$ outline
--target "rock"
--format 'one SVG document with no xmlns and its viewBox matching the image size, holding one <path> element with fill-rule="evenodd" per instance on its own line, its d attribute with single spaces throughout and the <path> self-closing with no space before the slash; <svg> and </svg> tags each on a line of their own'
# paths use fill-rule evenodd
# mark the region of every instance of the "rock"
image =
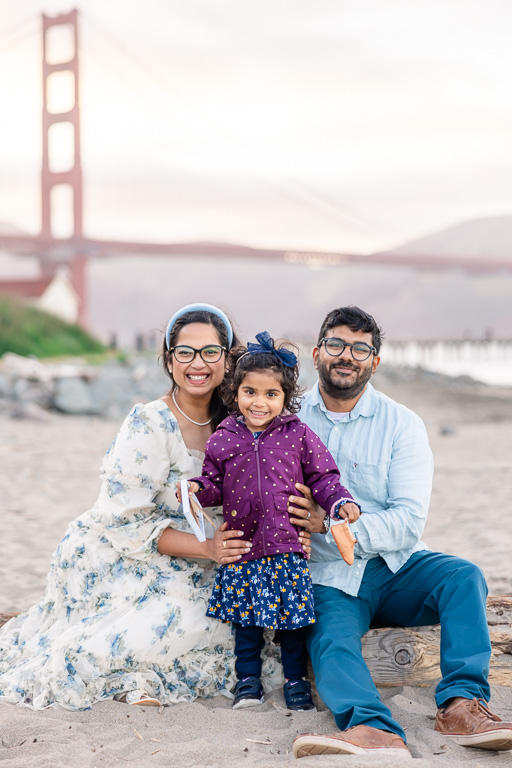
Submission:
<svg viewBox="0 0 512 768">
<path fill-rule="evenodd" d="M 99 409 L 93 398 L 90 385 L 81 378 L 71 377 L 57 379 L 53 401 L 53 405 L 59 410 L 66 413 L 81 415 L 101 413 L 101 409 Z"/>
<path fill-rule="evenodd" d="M 11 397 L 13 393 L 13 384 L 11 378 L 4 373 L 0 373 L 0 397 Z"/>
<path fill-rule="evenodd" d="M 28 401 L 20 401 L 15 403 L 15 405 L 10 408 L 8 412 L 8 416 L 13 419 L 40 421 L 47 421 L 51 418 L 47 411 L 35 402 L 33 402 L 26 400 Z"/>
<path fill-rule="evenodd" d="M 23 379 L 19 379 L 15 382 L 13 390 L 14 399 L 20 402 L 31 402 L 36 404 L 42 408 L 48 409 L 52 408 L 54 391 L 54 383 L 50 381 L 35 381 Z"/>
<path fill-rule="evenodd" d="M 1 358 L 0 364 L 2 372 L 14 378 L 20 378 L 38 381 L 51 381 L 56 378 L 73 377 L 79 376 L 83 378 L 93 378 L 96 374 L 95 369 L 89 366 L 64 363 L 51 363 L 53 362 L 42 363 L 38 359 L 21 356 L 7 351 Z"/>
</svg>

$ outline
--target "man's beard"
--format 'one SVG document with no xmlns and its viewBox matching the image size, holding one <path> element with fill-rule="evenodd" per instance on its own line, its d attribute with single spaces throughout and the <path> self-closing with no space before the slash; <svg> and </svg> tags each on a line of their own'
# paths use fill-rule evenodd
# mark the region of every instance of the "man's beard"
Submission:
<svg viewBox="0 0 512 768">
<path fill-rule="evenodd" d="M 364 389 L 372 374 L 372 366 L 361 367 L 358 372 L 351 364 L 345 367 L 356 374 L 355 378 L 351 374 L 350 381 L 339 375 L 333 374 L 333 369 L 339 365 L 339 361 L 331 364 L 318 362 L 318 372 L 321 387 L 326 394 L 334 399 L 345 400 L 351 400 L 360 395 Z"/>
</svg>

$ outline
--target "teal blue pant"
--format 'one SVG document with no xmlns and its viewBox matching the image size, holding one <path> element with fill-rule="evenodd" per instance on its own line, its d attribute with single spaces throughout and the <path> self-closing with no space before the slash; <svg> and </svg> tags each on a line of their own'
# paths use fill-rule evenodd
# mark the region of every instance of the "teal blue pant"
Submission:
<svg viewBox="0 0 512 768">
<path fill-rule="evenodd" d="M 308 629 L 307 642 L 319 695 L 333 714 L 337 725 L 342 731 L 361 723 L 395 733 L 405 740 L 403 729 L 392 717 L 390 711 L 381 701 L 361 652 L 361 637 L 372 627 L 396 626 L 407 627 L 441 624 L 440 663 L 442 678 L 436 690 L 436 701 L 439 708 L 451 697 L 481 698 L 489 702 L 490 690 L 487 680 L 491 650 L 486 614 L 487 587 L 481 570 L 471 562 L 455 557 L 435 552 L 419 552 L 414 554 L 400 570 L 393 574 L 380 556 L 367 563 L 358 597 L 353 597 L 336 588 L 316 584 L 314 588 L 316 622 Z"/>
</svg>

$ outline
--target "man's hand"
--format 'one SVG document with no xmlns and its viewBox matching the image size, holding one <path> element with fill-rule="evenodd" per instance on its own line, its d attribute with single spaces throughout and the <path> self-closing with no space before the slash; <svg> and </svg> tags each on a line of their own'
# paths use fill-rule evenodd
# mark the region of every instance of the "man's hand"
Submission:
<svg viewBox="0 0 512 768">
<path fill-rule="evenodd" d="M 314 502 L 310 489 L 306 486 L 297 482 L 294 487 L 305 496 L 289 496 L 288 511 L 290 515 L 290 523 L 297 525 L 312 533 L 324 533 L 323 521 L 326 515 L 323 509 Z"/>
</svg>

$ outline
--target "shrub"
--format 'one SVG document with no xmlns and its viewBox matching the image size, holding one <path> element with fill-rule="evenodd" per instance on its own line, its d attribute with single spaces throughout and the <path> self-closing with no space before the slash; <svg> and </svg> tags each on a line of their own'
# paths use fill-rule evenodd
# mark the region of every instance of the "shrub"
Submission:
<svg viewBox="0 0 512 768">
<path fill-rule="evenodd" d="M 79 355 L 104 351 L 104 345 L 77 325 L 68 323 L 50 314 L 29 305 L 18 299 L 8 296 L 0 296 L 0 356 L 9 351 L 24 356 L 33 355 L 39 357 L 45 357 L 67 355 Z"/>
</svg>

